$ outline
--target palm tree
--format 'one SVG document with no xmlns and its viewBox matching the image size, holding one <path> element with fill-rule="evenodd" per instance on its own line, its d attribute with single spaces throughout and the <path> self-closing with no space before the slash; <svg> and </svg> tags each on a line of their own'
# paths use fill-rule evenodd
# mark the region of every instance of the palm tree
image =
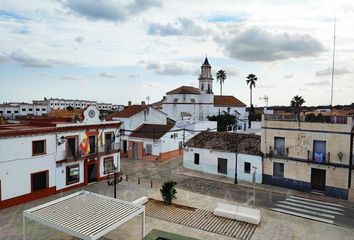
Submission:
<svg viewBox="0 0 354 240">
<path fill-rule="evenodd" d="M 217 81 L 221 82 L 220 83 L 220 95 L 222 95 L 222 85 L 227 77 L 225 71 L 221 69 L 217 72 L 216 77 L 217 77 Z"/>
<path fill-rule="evenodd" d="M 291 101 L 291 104 L 290 104 L 292 108 L 294 113 L 296 114 L 297 120 L 298 121 L 300 121 L 300 114 L 302 105 L 306 102 L 305 101 L 302 96 L 296 95 L 296 97 L 295 95 Z"/>
<path fill-rule="evenodd" d="M 257 79 L 258 80 L 255 74 L 248 74 L 246 82 L 248 86 L 249 83 L 250 89 L 250 104 L 249 121 L 249 129 L 251 126 L 251 120 L 250 115 L 254 113 L 251 112 L 251 109 L 253 109 L 252 98 L 252 88 L 255 88 L 256 84 Z"/>
<path fill-rule="evenodd" d="M 255 88 L 256 84 L 257 79 L 258 80 L 255 74 L 249 74 L 247 77 L 246 84 L 247 82 L 247 86 L 249 83 L 250 89 L 250 106 L 252 106 L 252 88 Z"/>
</svg>

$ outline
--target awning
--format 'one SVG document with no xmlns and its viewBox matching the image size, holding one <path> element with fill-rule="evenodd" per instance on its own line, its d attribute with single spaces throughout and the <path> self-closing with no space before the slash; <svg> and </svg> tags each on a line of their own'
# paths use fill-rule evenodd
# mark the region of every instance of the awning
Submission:
<svg viewBox="0 0 354 240">
<path fill-rule="evenodd" d="M 68 234 L 85 240 L 93 240 L 101 237 L 136 216 L 142 213 L 142 239 L 145 235 L 145 207 L 136 205 L 130 202 L 125 201 L 86 191 L 81 191 L 38 206 L 24 211 L 23 214 L 23 239 L 26 240 L 26 218 L 30 219 Z"/>
</svg>

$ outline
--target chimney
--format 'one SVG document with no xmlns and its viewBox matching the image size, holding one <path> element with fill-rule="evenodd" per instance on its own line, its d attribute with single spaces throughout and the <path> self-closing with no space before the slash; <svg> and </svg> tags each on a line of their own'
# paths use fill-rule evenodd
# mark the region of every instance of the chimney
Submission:
<svg viewBox="0 0 354 240">
<path fill-rule="evenodd" d="M 145 106 L 145 101 L 142 101 L 141 104 L 143 106 Z"/>
<path fill-rule="evenodd" d="M 130 101 L 128 101 L 128 106 L 131 106 L 132 104 L 132 102 Z"/>
</svg>

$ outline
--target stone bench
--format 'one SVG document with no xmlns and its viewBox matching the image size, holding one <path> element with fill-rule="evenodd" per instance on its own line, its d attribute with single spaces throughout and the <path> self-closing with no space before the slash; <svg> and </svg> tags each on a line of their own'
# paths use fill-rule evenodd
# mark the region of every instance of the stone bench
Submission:
<svg viewBox="0 0 354 240">
<path fill-rule="evenodd" d="M 147 203 L 148 201 L 148 197 L 144 196 L 142 197 L 141 197 L 131 202 L 136 205 L 141 206 Z"/>
<path fill-rule="evenodd" d="M 240 221 L 258 225 L 260 221 L 260 211 L 257 209 L 255 209 L 247 207 L 222 203 L 217 203 L 217 207 L 213 210 L 214 215 L 232 219 Z"/>
</svg>

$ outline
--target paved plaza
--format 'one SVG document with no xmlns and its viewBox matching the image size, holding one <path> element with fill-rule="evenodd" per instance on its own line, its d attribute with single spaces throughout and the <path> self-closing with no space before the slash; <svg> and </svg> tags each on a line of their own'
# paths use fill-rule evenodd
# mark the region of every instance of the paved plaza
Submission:
<svg viewBox="0 0 354 240">
<path fill-rule="evenodd" d="M 203 179 L 186 174 L 181 167 L 181 161 L 177 160 L 161 163 L 154 162 L 122 160 L 122 169 L 128 176 L 128 182 L 125 178 L 117 188 L 118 198 L 129 201 L 144 196 L 156 199 L 161 199 L 159 191 L 162 182 L 167 179 L 173 179 L 177 181 L 177 199 L 174 203 L 212 211 L 215 207 L 217 202 L 233 203 L 247 203 L 252 197 L 252 188 L 232 185 L 225 180 L 216 181 Z M 251 238 L 252 240 L 261 239 L 340 239 L 353 239 L 354 228 L 344 227 L 289 215 L 269 210 L 265 205 L 269 202 L 273 202 L 287 197 L 278 189 L 271 189 L 261 190 L 261 186 L 257 186 L 256 199 L 256 205 L 260 206 L 262 219 L 260 224 L 255 230 Z M 109 187 L 105 181 L 89 185 L 83 188 L 77 189 L 6 209 L 0 210 L 0 239 L 22 239 L 22 212 L 27 209 L 74 192 L 84 189 L 90 191 L 109 196 L 113 196 L 113 187 Z M 157 229 L 180 234 L 199 239 L 214 239 L 229 240 L 234 238 L 163 220 L 147 216 L 146 221 L 146 232 Z M 136 217 L 120 227 L 107 234 L 105 238 L 121 240 L 140 239 L 140 229 L 141 219 Z M 72 237 L 34 222 L 28 220 L 28 239 L 72 239 Z M 345 206 L 349 209 L 351 205 L 349 203 Z M 151 179 L 154 183 L 151 189 Z M 140 177 L 140 184 L 137 183 Z"/>
</svg>

